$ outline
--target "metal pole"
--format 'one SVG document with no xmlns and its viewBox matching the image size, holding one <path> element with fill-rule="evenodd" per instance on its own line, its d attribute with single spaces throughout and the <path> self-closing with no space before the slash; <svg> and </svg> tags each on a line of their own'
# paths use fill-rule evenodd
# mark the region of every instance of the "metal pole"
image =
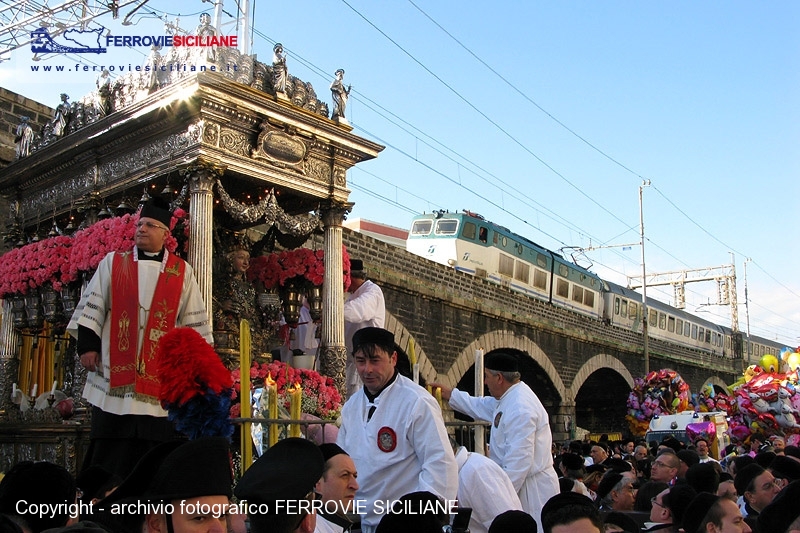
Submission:
<svg viewBox="0 0 800 533">
<path fill-rule="evenodd" d="M 647 309 L 646 282 L 645 249 L 644 225 L 643 218 L 643 188 L 650 185 L 650 180 L 644 180 L 639 188 L 640 235 L 641 253 L 642 279 L 642 307 L 643 319 L 642 323 L 643 327 L 643 342 L 645 375 L 649 374 L 650 369 L 649 360 L 648 308 Z"/>
<path fill-rule="evenodd" d="M 746 345 L 746 352 L 747 356 L 746 361 L 743 365 L 743 372 L 751 363 L 751 355 L 750 351 L 751 349 L 750 332 L 748 287 L 747 278 L 747 265 L 752 259 L 747 257 L 744 262 L 744 291 L 746 315 L 747 336 Z"/>
</svg>

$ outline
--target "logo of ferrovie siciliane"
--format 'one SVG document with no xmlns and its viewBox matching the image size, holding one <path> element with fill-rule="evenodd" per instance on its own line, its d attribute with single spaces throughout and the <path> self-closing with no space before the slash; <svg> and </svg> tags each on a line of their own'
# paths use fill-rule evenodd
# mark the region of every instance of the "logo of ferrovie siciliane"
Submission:
<svg viewBox="0 0 800 533">
<path fill-rule="evenodd" d="M 43 28 L 39 28 L 31 33 L 31 51 L 34 53 L 92 53 L 99 54 L 108 52 L 105 47 L 100 46 L 102 34 L 105 30 L 104 26 L 89 30 L 66 30 L 61 37 L 70 43 L 64 43 L 64 44 L 54 41 L 47 30 Z"/>
</svg>

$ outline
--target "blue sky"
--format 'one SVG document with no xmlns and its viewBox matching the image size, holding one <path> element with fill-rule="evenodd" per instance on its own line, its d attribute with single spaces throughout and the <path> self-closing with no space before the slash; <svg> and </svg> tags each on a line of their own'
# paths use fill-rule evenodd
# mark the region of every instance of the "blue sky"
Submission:
<svg viewBox="0 0 800 533">
<path fill-rule="evenodd" d="M 356 133 L 388 146 L 377 160 L 361 164 L 347 175 L 356 207 L 350 215 L 408 228 L 412 214 L 435 209 L 472 210 L 549 248 L 638 243 L 638 189 L 644 178 L 652 181 L 643 193 L 648 273 L 729 265 L 734 251 L 738 281 L 740 328 L 746 331 L 743 262 L 746 257 L 751 333 L 797 346 L 800 342 L 800 281 L 795 201 L 798 197 L 800 110 L 800 4 L 793 2 L 533 2 L 310 0 L 256 3 L 253 50 L 261 61 L 271 61 L 273 43 L 281 42 L 287 51 L 289 72 L 313 84 L 320 99 L 330 102 L 328 87 L 337 68 L 344 68 L 353 90 L 347 112 Z M 0 65 L 0 85 L 55 107 L 60 91 L 74 98 L 93 89 L 94 74 L 73 73 L 54 80 L 30 73 L 30 50 L 19 49 Z M 639 247 L 603 249 L 587 253 L 596 273 L 620 284 L 641 271 Z M 687 285 L 687 309 L 730 326 L 729 308 L 703 305 L 717 300 L 715 284 Z M 211 10 L 210 3 L 152 0 L 140 12 L 179 14 L 182 28 L 195 28 L 200 11 Z M 161 34 L 161 20 L 134 17 L 138 24 L 124 28 L 107 18 L 100 22 L 117 34 Z M 115 51 L 123 62 L 142 63 L 142 51 Z M 672 290 L 652 287 L 647 296 L 671 302 Z M 62 56 L 46 60 L 51 64 L 73 64 Z M 235 3 L 228 0 L 224 8 L 234 14 Z"/>
</svg>

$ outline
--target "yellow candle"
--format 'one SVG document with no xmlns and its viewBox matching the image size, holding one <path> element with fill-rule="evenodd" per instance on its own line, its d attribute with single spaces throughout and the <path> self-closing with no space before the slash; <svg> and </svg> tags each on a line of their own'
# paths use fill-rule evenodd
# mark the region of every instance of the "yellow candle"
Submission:
<svg viewBox="0 0 800 533">
<path fill-rule="evenodd" d="M 415 347 L 415 343 L 413 337 L 409 338 L 408 349 L 408 353 L 410 361 L 412 368 L 417 362 Z"/>
<path fill-rule="evenodd" d="M 290 418 L 293 420 L 300 420 L 302 409 L 302 389 L 298 383 L 289 391 L 290 399 Z M 301 437 L 300 424 L 290 424 L 289 431 L 289 437 Z"/>
<path fill-rule="evenodd" d="M 277 420 L 278 416 L 277 389 L 275 381 L 271 378 L 271 374 L 269 374 L 265 383 L 267 389 L 268 399 L 268 419 Z M 279 429 L 277 422 L 269 422 L 269 432 L 268 442 L 270 447 L 277 443 L 278 439 Z"/>
<path fill-rule="evenodd" d="M 426 389 L 429 394 L 433 394 L 433 390 L 431 385 L 426 385 Z"/>
<path fill-rule="evenodd" d="M 443 404 L 441 387 L 436 387 L 435 390 L 435 397 L 439 405 L 440 409 L 443 409 Z"/>
<path fill-rule="evenodd" d="M 243 318 L 240 322 L 240 418 L 251 418 L 250 391 L 250 366 L 251 362 L 250 353 L 250 344 L 251 340 L 249 322 Z M 247 470 L 252 463 L 252 453 L 251 438 L 250 434 L 251 426 L 251 422 L 243 422 L 241 428 L 241 446 L 242 468 L 243 473 Z"/>
</svg>

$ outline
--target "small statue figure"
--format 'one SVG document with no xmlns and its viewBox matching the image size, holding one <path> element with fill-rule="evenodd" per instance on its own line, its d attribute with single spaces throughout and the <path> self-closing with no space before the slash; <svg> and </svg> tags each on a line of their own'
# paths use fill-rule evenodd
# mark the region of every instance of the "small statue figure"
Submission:
<svg viewBox="0 0 800 533">
<path fill-rule="evenodd" d="M 332 119 L 346 122 L 345 111 L 351 88 L 349 84 L 345 90 L 343 83 L 343 77 L 346 72 L 342 69 L 338 69 L 335 73 L 335 78 L 330 87 L 333 100 L 333 108 Z"/>
<path fill-rule="evenodd" d="M 286 94 L 286 88 L 288 77 L 287 65 L 283 47 L 281 43 L 277 43 L 273 49 L 274 53 L 273 58 L 273 85 L 276 93 Z"/>
<path fill-rule="evenodd" d="M 17 126 L 15 134 L 15 159 L 21 159 L 30 155 L 34 138 L 35 137 L 33 129 L 29 123 L 30 117 L 26 116 L 20 116 L 20 124 Z"/>
<path fill-rule="evenodd" d="M 207 13 L 202 13 L 199 17 L 200 22 L 195 31 L 195 35 L 199 37 L 214 37 L 217 33 L 216 28 L 211 25 L 211 16 Z M 205 46 L 206 55 L 206 59 L 213 62 L 216 58 L 216 46 Z"/>
<path fill-rule="evenodd" d="M 68 102 L 69 96 L 63 92 L 60 96 L 61 102 L 55 109 L 54 117 L 49 122 L 46 127 L 46 131 L 48 131 L 49 135 L 56 139 L 62 137 L 65 133 L 70 114 L 70 106 Z"/>
<path fill-rule="evenodd" d="M 111 112 L 111 79 L 109 69 L 103 69 L 103 70 L 96 80 L 97 92 L 97 99 L 96 106 L 101 117 L 106 115 Z"/>
</svg>

